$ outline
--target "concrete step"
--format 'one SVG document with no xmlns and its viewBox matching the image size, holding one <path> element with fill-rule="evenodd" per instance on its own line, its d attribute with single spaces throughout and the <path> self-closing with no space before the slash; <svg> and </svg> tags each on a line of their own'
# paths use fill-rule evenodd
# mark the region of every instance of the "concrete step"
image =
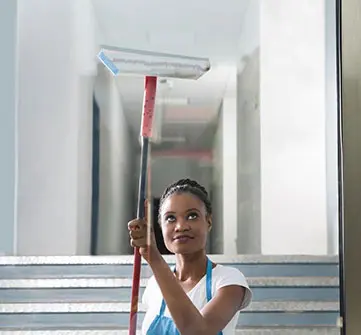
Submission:
<svg viewBox="0 0 361 335">
<path fill-rule="evenodd" d="M 0 257 L 0 333 L 23 330 L 25 325 L 27 330 L 45 332 L 52 330 L 71 330 L 73 335 L 75 331 L 119 331 L 126 329 L 129 322 L 130 291 L 133 266 L 133 256 L 115 256 L 105 257 L 73 256 L 71 257 Z M 299 256 L 240 256 L 230 257 L 222 255 L 210 255 L 211 259 L 219 264 L 228 265 L 238 268 L 245 274 L 254 293 L 254 300 L 250 307 L 241 313 L 238 324 L 240 334 L 312 334 L 314 328 L 317 334 L 333 334 L 339 317 L 338 294 L 338 268 L 337 257 Z M 141 294 L 152 272 L 149 267 L 143 262 L 142 269 Z M 140 303 L 139 308 L 138 322 L 139 328 L 144 317 L 144 307 Z M 165 259 L 170 265 L 174 264 L 174 256 L 166 256 Z"/>
<path fill-rule="evenodd" d="M 134 261 L 133 255 L 117 255 L 115 256 L 0 256 L 0 265 L 31 265 L 38 264 L 42 265 L 47 264 L 57 264 L 61 265 L 80 264 L 96 264 L 100 265 L 105 264 L 128 264 L 132 265 Z M 337 264 L 338 262 L 338 256 L 330 256 L 324 255 L 320 256 L 316 255 L 234 255 L 232 256 L 220 254 L 210 254 L 209 256 L 215 263 L 226 263 L 231 264 L 236 263 L 259 264 L 274 264 L 278 263 L 295 264 L 305 264 L 326 263 Z M 163 255 L 163 258 L 170 264 L 174 264 L 175 259 L 174 255 Z M 142 260 L 142 264 L 147 264 L 143 258 Z"/>
<path fill-rule="evenodd" d="M 1 274 L 2 279 L 43 278 L 83 278 L 87 277 L 120 278 L 131 278 L 133 269 L 133 256 L 61 256 L 57 257 L 27 256 L 25 257 L 0 257 Z M 240 255 L 232 257 L 221 255 L 209 255 L 214 262 L 225 265 L 231 265 L 241 270 L 246 277 L 338 277 L 338 261 L 337 257 L 321 256 L 266 256 Z M 148 278 L 152 273 L 148 265 L 143 261 L 142 266 L 141 274 L 143 278 Z M 174 264 L 174 256 L 164 256 L 165 260 L 171 265 Z"/>
<path fill-rule="evenodd" d="M 274 328 L 249 328 L 237 329 L 235 335 L 339 335 L 340 331 L 337 327 L 310 327 L 288 328 Z M 113 330 L 82 330 L 70 329 L 68 330 L 34 330 L 32 331 L 24 330 L 2 331 L 1 335 L 128 335 L 128 330 L 123 329 Z M 141 334 L 139 329 L 136 335 Z"/>
<path fill-rule="evenodd" d="M 0 330 L 9 329 L 18 329 L 21 325 L 25 325 L 29 329 L 47 328 L 50 324 L 53 329 L 70 328 L 86 329 L 93 328 L 118 328 L 128 326 L 130 303 L 57 303 L 25 304 L 17 303 L 15 304 L 0 304 Z M 275 301 L 273 302 L 255 302 L 248 308 L 241 313 L 238 324 L 239 327 L 294 326 L 312 325 L 325 326 L 335 326 L 339 315 L 338 310 L 338 302 L 327 302 L 311 301 L 305 302 L 295 301 Z M 140 326 L 144 317 L 144 306 L 139 303 L 138 325 Z"/>
<path fill-rule="evenodd" d="M 0 314 L 19 314 L 58 313 L 130 313 L 130 303 L 94 303 L 90 302 L 86 303 L 78 303 L 20 303 L 10 304 L 4 303 L 0 304 Z M 271 301 L 269 302 L 254 302 L 246 309 L 241 313 L 243 314 L 255 312 L 293 312 L 337 312 L 339 309 L 339 302 L 300 301 Z M 146 310 L 144 305 L 139 302 L 138 309 L 139 312 L 145 312 Z"/>
<path fill-rule="evenodd" d="M 129 278 L 109 278 L 96 277 L 92 278 L 60 278 L 16 279 L 0 279 L 0 288 L 16 288 L 20 289 L 27 288 L 79 288 L 102 287 L 131 287 L 133 281 Z M 338 277 L 252 277 L 247 278 L 249 285 L 253 287 L 332 287 L 336 287 L 339 285 L 339 281 Z M 145 287 L 148 281 L 148 278 L 142 278 L 140 282 L 141 287 Z"/>
<path fill-rule="evenodd" d="M 59 278 L 53 279 L 40 278 L 38 279 L 0 279 L 0 301 L 3 303 L 13 303 L 26 302 L 30 303 L 53 302 L 129 302 L 130 300 L 132 279 L 128 278 Z M 249 284 L 253 291 L 254 301 L 286 300 L 303 301 L 311 300 L 324 301 L 337 301 L 339 298 L 339 281 L 337 277 L 264 277 L 262 278 L 248 278 Z M 148 279 L 142 279 L 141 282 L 140 294 L 142 294 L 147 283 Z"/>
</svg>

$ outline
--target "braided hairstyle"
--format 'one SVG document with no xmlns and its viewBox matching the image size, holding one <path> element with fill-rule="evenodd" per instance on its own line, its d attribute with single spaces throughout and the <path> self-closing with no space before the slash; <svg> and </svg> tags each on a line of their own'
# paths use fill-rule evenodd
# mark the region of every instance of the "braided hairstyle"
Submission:
<svg viewBox="0 0 361 335">
<path fill-rule="evenodd" d="M 170 196 L 174 194 L 189 193 L 195 196 L 201 200 L 204 204 L 206 209 L 206 213 L 211 216 L 212 212 L 212 208 L 210 200 L 207 192 L 205 188 L 197 182 L 193 180 L 186 178 L 188 179 L 181 179 L 171 184 L 166 188 L 161 197 L 159 207 L 158 221 L 161 222 L 161 216 L 160 214 L 162 206 L 165 200 Z"/>
</svg>

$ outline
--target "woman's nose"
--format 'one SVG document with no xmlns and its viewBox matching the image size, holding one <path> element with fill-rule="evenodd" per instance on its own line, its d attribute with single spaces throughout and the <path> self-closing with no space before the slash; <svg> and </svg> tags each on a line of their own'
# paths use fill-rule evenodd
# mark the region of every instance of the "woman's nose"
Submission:
<svg viewBox="0 0 361 335">
<path fill-rule="evenodd" d="M 189 226 L 188 221 L 183 218 L 179 218 L 178 220 L 177 218 L 176 227 L 175 226 L 176 230 L 177 231 L 184 231 L 189 230 Z"/>
</svg>

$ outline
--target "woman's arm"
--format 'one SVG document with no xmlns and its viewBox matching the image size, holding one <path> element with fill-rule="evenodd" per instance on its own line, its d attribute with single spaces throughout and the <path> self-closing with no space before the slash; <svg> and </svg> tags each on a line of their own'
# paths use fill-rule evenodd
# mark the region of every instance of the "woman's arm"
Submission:
<svg viewBox="0 0 361 335">
<path fill-rule="evenodd" d="M 174 322 L 182 335 L 217 335 L 230 321 L 238 311 L 245 294 L 245 290 L 243 287 L 236 285 L 227 286 L 219 289 L 213 298 L 204 308 L 201 312 L 197 309 L 182 288 L 174 274 L 160 254 L 160 256 L 151 258 L 149 264 L 152 270 Z"/>
</svg>

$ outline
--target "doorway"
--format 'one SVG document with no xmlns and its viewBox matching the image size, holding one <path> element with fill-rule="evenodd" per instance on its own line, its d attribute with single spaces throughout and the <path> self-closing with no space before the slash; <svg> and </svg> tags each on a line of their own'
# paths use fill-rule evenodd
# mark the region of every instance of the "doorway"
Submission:
<svg viewBox="0 0 361 335">
<path fill-rule="evenodd" d="M 158 222 L 158 215 L 160 202 L 160 198 L 153 198 L 153 227 L 156 241 L 158 249 L 162 255 L 165 255 L 172 254 L 165 246 L 160 226 Z"/>
<path fill-rule="evenodd" d="M 92 188 L 91 211 L 91 232 L 90 255 L 97 255 L 97 244 L 98 230 L 99 196 L 99 179 L 100 145 L 100 111 L 99 106 L 94 95 L 93 98 L 93 116 L 92 131 L 93 135 L 92 140 Z"/>
</svg>

